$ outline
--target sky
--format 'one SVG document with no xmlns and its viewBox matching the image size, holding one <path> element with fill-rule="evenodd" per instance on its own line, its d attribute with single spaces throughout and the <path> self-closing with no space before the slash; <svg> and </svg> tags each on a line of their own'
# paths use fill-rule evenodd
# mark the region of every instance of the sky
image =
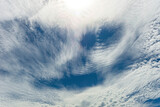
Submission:
<svg viewBox="0 0 160 107">
<path fill-rule="evenodd" d="M 0 107 L 73 107 L 160 107 L 160 0 L 73 0 L 0 0 L 0 85 Z"/>
</svg>

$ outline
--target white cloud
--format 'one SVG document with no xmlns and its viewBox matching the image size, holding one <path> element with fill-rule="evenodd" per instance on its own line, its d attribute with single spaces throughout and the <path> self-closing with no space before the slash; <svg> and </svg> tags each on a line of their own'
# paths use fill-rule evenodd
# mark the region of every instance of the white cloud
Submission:
<svg viewBox="0 0 160 107">
<path fill-rule="evenodd" d="M 1 14 L 0 21 L 11 20 L 15 18 L 21 18 L 30 17 L 36 13 L 38 10 L 39 12 L 39 8 L 40 10 L 44 4 L 44 1 L 46 0 L 26 0 L 28 1 L 24 0 L 1 0 L 0 3 L 0 12 Z"/>
<path fill-rule="evenodd" d="M 160 19 L 159 20 L 160 2 L 157 0 L 137 0 L 133 1 L 129 0 L 100 0 L 102 1 L 93 0 L 93 4 L 88 8 L 77 14 L 72 10 L 68 9 L 64 4 L 62 0 L 51 0 L 47 1 L 41 0 L 11 0 L 0 0 L 0 15 L 1 13 L 0 22 L 1 22 L 0 29 L 0 69 L 6 70 L 10 75 L 0 75 L 0 96 L 1 94 L 0 102 L 0 106 L 21 106 L 26 107 L 30 105 L 33 106 L 59 106 L 69 106 L 69 107 L 78 105 L 81 106 L 101 106 L 105 105 L 116 106 L 142 106 L 141 103 L 148 99 L 154 99 L 160 97 L 159 92 L 159 87 L 152 86 L 158 84 L 160 76 L 159 72 L 160 68 L 160 62 L 155 60 L 160 57 L 159 51 L 160 49 L 159 27 Z M 63 72 L 61 72 L 66 62 L 73 59 L 83 51 L 84 51 L 80 46 L 79 42 L 82 37 L 82 34 L 91 29 L 99 29 L 99 27 L 104 25 L 113 26 L 122 24 L 123 28 L 122 38 L 116 43 L 107 48 L 101 46 L 97 46 L 98 50 L 92 50 L 88 53 L 91 55 L 90 60 L 100 68 L 105 66 L 106 70 L 108 66 L 113 64 L 117 61 L 119 57 L 124 51 L 129 50 L 132 55 L 136 54 L 137 62 L 130 66 L 131 69 L 117 75 L 112 76 L 108 79 L 106 79 L 105 83 L 100 86 L 93 87 L 85 90 L 71 91 L 64 89 L 59 90 L 46 88 L 39 90 L 32 86 L 33 78 L 30 74 L 31 74 L 37 77 L 48 78 L 60 78 L 63 76 Z M 14 19 L 24 20 L 25 21 L 29 20 L 33 25 L 29 25 L 34 28 L 34 22 L 38 22 L 48 29 L 58 27 L 61 29 L 66 29 L 67 33 L 67 43 L 60 43 L 59 49 L 60 47 L 61 49 L 59 53 L 55 46 L 49 47 L 55 50 L 56 59 L 52 58 L 47 59 L 48 64 L 41 63 L 42 54 L 40 52 L 39 48 L 24 41 L 25 35 L 26 37 L 25 31 Z M 32 60 L 31 63 L 24 64 L 19 62 L 20 59 L 25 62 L 24 57 L 37 58 L 36 60 Z M 39 44 L 46 49 L 50 45 L 47 40 Z M 22 56 L 13 53 L 17 48 L 22 50 Z M 9 23 L 9 27 L 3 27 L 3 23 L 10 21 L 11 19 L 13 23 Z M 51 36 L 58 41 L 55 34 Z M 134 40 L 139 37 L 136 42 Z M 85 69 L 84 65 L 82 68 Z M 22 71 L 22 75 L 20 75 Z"/>
</svg>

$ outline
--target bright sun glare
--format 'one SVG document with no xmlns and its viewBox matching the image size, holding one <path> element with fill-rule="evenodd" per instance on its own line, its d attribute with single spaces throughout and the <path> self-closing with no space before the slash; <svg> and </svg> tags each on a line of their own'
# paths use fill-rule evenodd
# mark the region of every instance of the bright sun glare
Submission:
<svg viewBox="0 0 160 107">
<path fill-rule="evenodd" d="M 64 2 L 67 7 L 68 8 L 76 12 L 80 12 L 88 8 L 90 7 L 88 6 L 90 6 L 92 2 L 90 2 L 94 0 L 64 0 Z"/>
</svg>

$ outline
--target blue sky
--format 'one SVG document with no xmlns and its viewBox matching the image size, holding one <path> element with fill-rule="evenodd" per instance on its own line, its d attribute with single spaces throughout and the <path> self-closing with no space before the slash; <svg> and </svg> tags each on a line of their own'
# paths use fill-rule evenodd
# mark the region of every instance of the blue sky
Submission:
<svg viewBox="0 0 160 107">
<path fill-rule="evenodd" d="M 116 0 L 100 0 L 82 0 L 80 1 L 66 0 L 3 0 L 0 3 L 0 61 L 0 106 L 7 107 L 26 107 L 30 106 L 35 107 L 43 106 L 52 107 L 100 107 L 111 106 L 150 107 L 156 107 L 160 106 L 160 86 L 159 82 L 160 78 L 160 31 L 159 27 L 160 23 L 160 2 L 157 0 L 145 0 L 147 1 L 139 0 L 132 1 L 124 0 L 120 1 Z"/>
</svg>

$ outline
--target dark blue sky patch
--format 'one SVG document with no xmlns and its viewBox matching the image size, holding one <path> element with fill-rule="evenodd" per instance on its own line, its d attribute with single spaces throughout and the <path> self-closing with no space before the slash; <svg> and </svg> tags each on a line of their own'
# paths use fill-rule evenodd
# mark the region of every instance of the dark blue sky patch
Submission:
<svg viewBox="0 0 160 107">
<path fill-rule="evenodd" d="M 121 33 L 122 29 L 122 26 L 118 25 L 120 26 L 114 26 L 110 27 L 104 26 L 101 27 L 99 32 L 98 33 L 97 42 L 100 44 L 105 44 L 103 45 L 107 46 L 116 42 L 119 40 L 120 40 L 121 36 L 122 37 Z"/>
<path fill-rule="evenodd" d="M 116 62 L 117 63 L 113 64 L 112 68 L 111 73 L 115 73 L 116 74 L 120 73 L 125 70 L 129 69 L 131 69 L 127 67 L 132 64 L 137 60 L 135 59 L 134 59 L 132 55 L 131 55 L 126 52 L 123 53 L 123 54 L 118 57 Z"/>
<path fill-rule="evenodd" d="M 32 23 L 32 26 L 28 21 L 24 20 L 20 20 L 16 19 L 15 21 L 19 26 L 21 30 L 25 33 L 23 37 L 24 41 L 22 47 L 18 47 L 13 50 L 12 51 L 13 55 L 14 53 L 16 57 L 22 65 L 23 66 L 31 68 L 34 65 L 38 64 L 38 62 L 45 64 L 50 63 L 50 60 L 54 60 L 57 54 L 60 52 L 61 48 L 61 43 L 65 44 L 66 42 L 66 35 L 67 31 L 64 30 L 59 28 L 47 28 L 38 24 L 39 23 Z M 6 24 L 10 23 L 10 26 L 12 26 L 12 22 L 6 22 Z M 36 54 L 36 50 L 37 51 L 39 55 Z M 5 23 L 4 24 L 5 26 Z"/>
<path fill-rule="evenodd" d="M 144 104 L 148 104 L 148 107 L 160 107 L 160 98 L 155 98 L 157 99 L 149 99 L 144 102 Z"/>
<path fill-rule="evenodd" d="M 96 43 L 105 45 L 106 46 L 107 46 L 114 43 L 120 39 L 121 37 L 121 33 L 119 32 L 123 29 L 122 28 L 121 26 L 117 26 L 111 27 L 102 26 L 99 31 L 99 32 L 96 33 L 95 31 L 89 31 L 85 34 L 84 34 L 82 39 L 80 43 L 82 47 L 86 49 L 87 50 L 89 50 L 94 47 Z"/>
<path fill-rule="evenodd" d="M 64 70 L 63 68 L 63 72 L 72 73 L 72 72 L 77 70 L 77 68 L 85 67 L 87 65 L 85 64 L 90 64 L 91 63 L 89 59 L 88 60 L 88 56 L 84 53 L 79 54 L 76 58 L 71 59 L 73 60 L 66 61 L 68 62 L 64 65 L 66 66 Z M 79 72 L 80 71 L 77 71 L 77 75 Z"/>
<path fill-rule="evenodd" d="M 42 79 L 35 79 L 34 83 L 33 85 L 38 88 L 43 88 L 48 87 L 58 89 L 64 88 L 69 89 L 81 89 L 89 87 L 95 86 L 99 84 L 102 84 L 104 80 L 104 78 L 98 74 L 94 72 L 92 72 L 92 73 L 80 75 L 76 75 L 70 74 L 71 75 L 65 74 L 63 78 L 59 79 L 52 79 L 48 80 Z"/>
<path fill-rule="evenodd" d="M 25 37 L 26 42 L 27 42 L 34 45 L 34 46 L 38 46 L 36 47 L 41 46 L 39 45 L 43 43 L 41 42 L 48 42 L 52 45 L 58 42 L 62 42 L 65 43 L 66 41 L 66 39 L 67 35 L 66 37 L 67 31 L 65 29 L 61 29 L 57 27 L 52 28 L 48 28 L 38 24 L 39 23 L 34 22 L 36 23 L 32 23 L 32 26 L 28 21 L 18 20 L 17 21 L 19 25 L 22 29 L 23 30 L 24 30 L 26 36 Z"/>
<path fill-rule="evenodd" d="M 88 32 L 84 35 L 83 36 L 83 37 L 81 41 L 82 42 L 80 42 L 82 47 L 88 50 L 90 49 L 95 45 L 96 41 L 96 33 L 92 32 Z"/>
</svg>

